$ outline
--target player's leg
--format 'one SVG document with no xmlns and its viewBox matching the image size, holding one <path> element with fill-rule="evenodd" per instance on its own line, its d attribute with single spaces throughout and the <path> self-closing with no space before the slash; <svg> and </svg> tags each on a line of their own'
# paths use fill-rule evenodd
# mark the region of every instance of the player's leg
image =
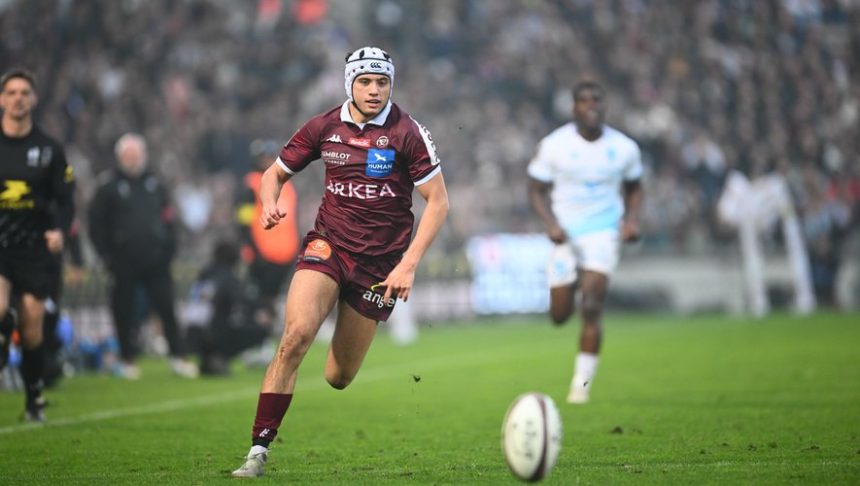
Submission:
<svg viewBox="0 0 860 486">
<path fill-rule="evenodd" d="M 609 280 L 605 274 L 592 271 L 584 271 L 582 275 L 581 302 L 581 311 L 583 323 L 580 339 L 580 352 L 599 354 L 602 336 L 602 319 L 603 307 Z"/>
<path fill-rule="evenodd" d="M 572 403 L 583 403 L 587 401 L 591 383 L 596 372 L 602 337 L 602 320 L 603 306 L 609 282 L 608 276 L 602 273 L 593 271 L 583 271 L 580 278 L 581 292 L 580 310 L 582 318 L 582 326 L 579 345 L 580 349 L 576 359 L 574 376 L 571 383 L 571 389 L 567 400 Z"/>
<path fill-rule="evenodd" d="M 42 327 L 43 331 L 43 349 L 44 363 L 42 377 L 45 387 L 53 387 L 63 374 L 63 366 L 61 354 L 63 344 L 57 333 L 61 312 L 59 307 L 63 289 L 63 280 L 62 261 L 57 257 L 53 262 L 51 284 L 47 295 L 43 301 L 44 309 L 44 314 Z"/>
<path fill-rule="evenodd" d="M 277 352 L 268 368 L 263 381 L 262 392 L 267 393 L 292 393 L 295 381 L 295 373 L 322 322 L 336 303 L 340 288 L 333 278 L 324 273 L 304 269 L 296 272 L 287 295 L 285 326 Z"/>
<path fill-rule="evenodd" d="M 43 338 L 44 301 L 31 293 L 26 292 L 21 295 L 20 314 L 20 327 L 22 343 L 22 353 L 21 374 L 25 385 L 26 399 L 25 419 L 32 421 L 44 421 L 44 410 L 45 402 L 42 396 L 43 385 L 42 376 L 44 367 Z"/>
<path fill-rule="evenodd" d="M 550 288 L 550 316 L 554 324 L 559 325 L 566 323 L 568 319 L 572 316 L 575 310 L 575 299 L 577 284 L 574 284 Z"/>
<path fill-rule="evenodd" d="M 602 313 L 610 277 L 617 265 L 619 258 L 620 243 L 618 232 L 613 229 L 579 236 L 574 244 L 581 261 L 581 269 L 578 284 L 580 297 L 579 310 L 582 321 L 579 352 L 576 357 L 573 377 L 567 399 L 568 403 L 584 403 L 588 401 L 591 387 L 597 367 L 602 335 Z"/>
<path fill-rule="evenodd" d="M 56 385 L 63 372 L 61 358 L 62 343 L 57 334 L 57 329 L 59 325 L 60 313 L 57 294 L 53 291 L 50 296 L 44 300 L 43 335 L 43 343 L 44 365 L 42 378 L 46 388 L 50 388 Z"/>
<path fill-rule="evenodd" d="M 354 379 L 373 340 L 378 326 L 378 322 L 359 313 L 348 303 L 341 301 L 338 307 L 338 316 L 325 367 L 325 378 L 332 387 L 340 390 L 346 388 Z"/>
<path fill-rule="evenodd" d="M 235 477 L 253 477 L 262 475 L 267 458 L 268 446 L 275 437 L 282 421 L 292 401 L 298 368 L 322 322 L 334 306 L 339 294 L 339 285 L 332 277 L 319 271 L 304 269 L 296 272 L 293 278 L 288 292 L 286 306 L 285 327 L 276 354 L 268 366 L 262 385 L 252 432 L 252 447 L 243 465 L 231 474 Z"/>
<path fill-rule="evenodd" d="M 9 347 L 11 343 L 11 337 L 14 327 L 14 318 L 10 309 L 11 284 L 8 279 L 0 274 L 0 371 L 2 371 L 8 360 Z"/>
</svg>

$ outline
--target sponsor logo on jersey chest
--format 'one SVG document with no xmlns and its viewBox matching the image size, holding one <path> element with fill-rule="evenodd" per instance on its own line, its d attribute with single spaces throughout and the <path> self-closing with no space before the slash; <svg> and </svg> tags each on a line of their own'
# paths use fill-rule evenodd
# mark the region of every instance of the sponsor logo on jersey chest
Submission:
<svg viewBox="0 0 860 486">
<path fill-rule="evenodd" d="M 394 165 L 395 155 L 395 151 L 390 149 L 369 149 L 368 151 L 365 175 L 372 177 L 385 177 L 391 174 Z"/>
<path fill-rule="evenodd" d="M 363 148 L 369 148 L 371 144 L 370 139 L 352 137 L 348 140 L 348 144 L 351 145 Z"/>
<path fill-rule="evenodd" d="M 321 156 L 325 163 L 329 164 L 340 165 L 344 165 L 348 162 L 351 157 L 351 154 L 342 152 L 332 151 L 322 151 Z"/>
</svg>

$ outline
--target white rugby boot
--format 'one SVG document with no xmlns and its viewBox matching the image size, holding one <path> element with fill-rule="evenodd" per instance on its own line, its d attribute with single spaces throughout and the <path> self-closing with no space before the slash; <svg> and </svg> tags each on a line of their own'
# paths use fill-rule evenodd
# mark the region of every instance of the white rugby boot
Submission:
<svg viewBox="0 0 860 486">
<path fill-rule="evenodd" d="M 248 454 L 244 463 L 241 467 L 232 472 L 232 477 L 240 478 L 249 477 L 259 477 L 264 475 L 264 470 L 267 458 L 268 449 L 261 446 L 253 446 Z"/>
<path fill-rule="evenodd" d="M 568 395 L 566 401 L 571 404 L 584 404 L 588 402 L 589 398 L 591 383 L 587 380 L 575 375 L 571 383 L 571 387 Z"/>
</svg>

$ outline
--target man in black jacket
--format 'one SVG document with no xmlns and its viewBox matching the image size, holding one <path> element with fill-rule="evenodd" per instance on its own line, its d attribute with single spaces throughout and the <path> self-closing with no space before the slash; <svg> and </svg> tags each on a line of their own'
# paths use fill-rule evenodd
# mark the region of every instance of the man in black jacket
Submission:
<svg viewBox="0 0 860 486">
<path fill-rule="evenodd" d="M 135 364 L 138 353 L 137 334 L 139 327 L 139 314 L 136 296 L 139 288 L 145 290 L 149 304 L 160 318 L 169 347 L 171 368 L 178 375 L 185 377 L 197 377 L 197 366 L 183 358 L 185 351 L 175 315 L 173 282 L 170 272 L 170 265 L 176 251 L 175 213 L 166 188 L 159 178 L 147 169 L 147 145 L 142 136 L 128 132 L 117 140 L 115 151 L 118 162 L 117 168 L 101 176 L 98 188 L 89 208 L 89 233 L 95 249 L 112 278 L 111 301 L 114 322 L 119 344 L 122 363 L 119 373 L 123 378 L 134 379 L 140 378 L 140 370 Z"/>
</svg>

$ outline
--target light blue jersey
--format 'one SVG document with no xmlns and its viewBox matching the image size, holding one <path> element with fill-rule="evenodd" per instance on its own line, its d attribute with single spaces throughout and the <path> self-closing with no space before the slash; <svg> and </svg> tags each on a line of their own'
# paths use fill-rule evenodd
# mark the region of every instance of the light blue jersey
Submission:
<svg viewBox="0 0 860 486">
<path fill-rule="evenodd" d="M 577 132 L 575 124 L 571 122 L 558 128 L 541 140 L 537 154 L 528 165 L 528 173 L 532 178 L 553 185 L 551 196 L 552 210 L 559 223 L 571 237 L 575 237 L 606 230 L 617 230 L 624 210 L 621 188 L 622 182 L 638 180 L 642 174 L 641 154 L 637 144 L 630 138 L 614 128 L 604 125 L 602 137 L 592 142 L 586 140 Z"/>
</svg>

